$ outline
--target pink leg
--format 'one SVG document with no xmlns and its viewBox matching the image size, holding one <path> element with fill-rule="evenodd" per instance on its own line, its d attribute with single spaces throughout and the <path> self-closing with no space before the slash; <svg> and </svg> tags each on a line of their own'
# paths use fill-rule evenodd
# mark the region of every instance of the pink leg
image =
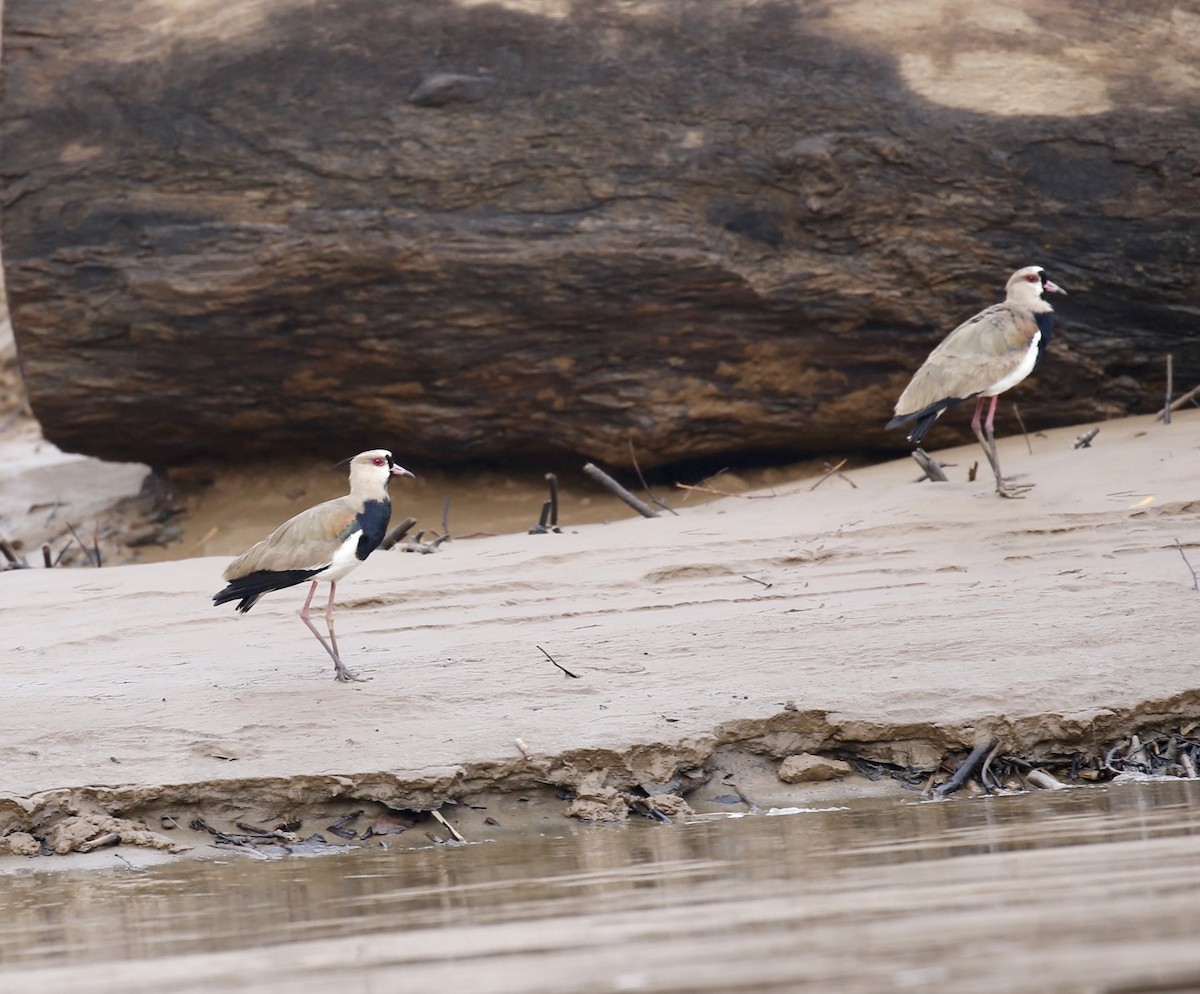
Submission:
<svg viewBox="0 0 1200 994">
<path fill-rule="evenodd" d="M 986 433 L 988 438 L 994 442 L 994 418 L 997 407 L 999 395 L 995 395 L 991 399 L 985 424 Z"/>
<path fill-rule="evenodd" d="M 977 400 L 971 425 L 992 467 L 996 478 L 998 490 L 1002 491 L 1004 487 L 992 436 L 992 427 L 997 398 L 992 396 L 986 423 L 987 433 L 985 437 L 981 419 L 983 407 L 986 398 L 980 396 Z"/>
<path fill-rule="evenodd" d="M 978 435 L 980 434 L 981 424 L 981 417 L 982 409 L 985 398 L 981 396 L 977 400 L 974 410 L 973 417 L 971 423 L 972 430 Z"/>
<path fill-rule="evenodd" d="M 308 596 L 300 613 L 301 620 L 318 639 L 329 654 L 335 665 L 335 679 L 341 683 L 359 679 L 346 668 L 340 659 L 334 631 L 333 611 L 336 588 L 336 582 L 331 582 L 329 598 L 326 611 L 326 618 L 329 635 L 329 640 L 322 636 L 310 620 L 309 612 L 312 600 L 316 590 L 318 581 L 313 581 Z"/>
<path fill-rule="evenodd" d="M 340 659 L 334 629 L 334 600 L 336 588 L 336 582 L 331 582 L 329 597 L 326 610 L 326 620 L 335 660 Z"/>
<path fill-rule="evenodd" d="M 990 452 L 990 458 L 996 477 L 998 490 L 1004 491 L 1006 487 L 1000 467 L 994 437 L 994 420 L 999 394 L 991 398 L 986 419 L 984 423 L 984 428 L 988 448 Z"/>
<path fill-rule="evenodd" d="M 1031 484 L 1011 485 L 1004 479 L 1000 467 L 994 437 L 994 421 L 999 395 L 995 395 L 990 400 L 987 415 L 981 430 L 980 419 L 984 398 L 978 398 L 972 425 L 976 435 L 984 449 L 995 474 L 997 494 L 1006 497 L 1021 497 L 1024 490 L 1030 489 Z"/>
</svg>

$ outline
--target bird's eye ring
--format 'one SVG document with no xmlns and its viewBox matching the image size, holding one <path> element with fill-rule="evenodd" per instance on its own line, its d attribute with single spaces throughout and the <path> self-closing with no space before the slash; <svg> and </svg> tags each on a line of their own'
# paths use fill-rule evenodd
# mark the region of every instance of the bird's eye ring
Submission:
<svg viewBox="0 0 1200 994">
<path fill-rule="evenodd" d="M 385 465 L 386 461 L 383 457 L 374 457 L 372 461 L 375 466 L 381 466 Z"/>
<path fill-rule="evenodd" d="M 1031 274 L 1026 277 L 1026 281 L 1033 283 L 1041 281 L 1041 277 L 1036 274 Z"/>
</svg>

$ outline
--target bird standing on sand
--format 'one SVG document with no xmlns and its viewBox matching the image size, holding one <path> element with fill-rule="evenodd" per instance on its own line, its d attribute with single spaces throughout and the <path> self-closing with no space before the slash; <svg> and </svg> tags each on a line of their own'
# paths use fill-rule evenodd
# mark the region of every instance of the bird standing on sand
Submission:
<svg viewBox="0 0 1200 994">
<path fill-rule="evenodd" d="M 212 598 L 216 605 L 237 599 L 237 611 L 247 613 L 264 593 L 313 581 L 299 617 L 325 648 L 335 664 L 335 679 L 342 682 L 359 679 L 345 667 L 339 656 L 334 629 L 334 601 L 337 581 L 359 565 L 383 541 L 390 518 L 391 507 L 387 487 L 392 476 L 415 476 L 411 472 L 396 464 L 390 451 L 379 449 L 362 452 L 350 460 L 350 493 L 310 508 L 295 515 L 229 565 L 222 576 L 229 584 Z M 329 598 L 325 614 L 329 637 L 327 641 L 310 621 L 309 610 L 318 582 L 330 582 Z"/>
<path fill-rule="evenodd" d="M 894 417 L 886 424 L 886 430 L 913 423 L 907 439 L 919 444 L 938 417 L 950 406 L 977 397 L 971 426 L 984 449 L 995 475 L 998 495 L 1015 498 L 1030 485 L 1013 487 L 1002 477 L 995 445 L 993 423 L 999 395 L 1024 380 L 1030 373 L 1049 342 L 1055 322 L 1053 308 L 1042 296 L 1043 292 L 1067 294 L 1065 290 L 1045 278 L 1041 266 L 1028 266 L 1017 271 L 1007 281 L 1005 302 L 988 307 L 956 328 L 932 351 L 897 401 Z M 985 423 L 986 435 L 981 430 L 981 415 L 985 399 L 991 398 Z"/>
</svg>

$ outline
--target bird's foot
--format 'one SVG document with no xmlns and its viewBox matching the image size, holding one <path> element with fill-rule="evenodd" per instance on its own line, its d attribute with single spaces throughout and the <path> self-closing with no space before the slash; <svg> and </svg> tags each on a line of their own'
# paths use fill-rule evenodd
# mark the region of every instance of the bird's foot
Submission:
<svg viewBox="0 0 1200 994">
<path fill-rule="evenodd" d="M 358 675 L 347 668 L 339 660 L 335 660 L 335 680 L 338 682 L 366 682 L 367 678 Z"/>
<path fill-rule="evenodd" d="M 1023 499 L 1028 491 L 1034 488 L 1035 484 L 1031 483 L 1014 483 L 1008 478 L 997 479 L 996 492 L 998 496 L 1010 499 Z"/>
</svg>

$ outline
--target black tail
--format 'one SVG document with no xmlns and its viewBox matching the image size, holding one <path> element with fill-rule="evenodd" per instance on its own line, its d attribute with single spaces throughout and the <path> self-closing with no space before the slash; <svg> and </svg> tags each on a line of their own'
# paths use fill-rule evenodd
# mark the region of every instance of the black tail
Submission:
<svg viewBox="0 0 1200 994">
<path fill-rule="evenodd" d="M 909 424 L 915 424 L 906 437 L 915 444 L 920 444 L 936 420 L 944 410 L 967 398 L 947 398 L 928 406 L 921 410 L 913 413 L 894 416 L 885 426 L 885 430 L 889 430 Z"/>
<path fill-rule="evenodd" d="M 242 613 L 248 612 L 263 594 L 296 585 L 312 578 L 323 569 L 301 570 L 279 571 L 259 570 L 232 581 L 221 591 L 212 597 L 215 606 L 234 600 L 240 601 L 235 608 Z"/>
</svg>

